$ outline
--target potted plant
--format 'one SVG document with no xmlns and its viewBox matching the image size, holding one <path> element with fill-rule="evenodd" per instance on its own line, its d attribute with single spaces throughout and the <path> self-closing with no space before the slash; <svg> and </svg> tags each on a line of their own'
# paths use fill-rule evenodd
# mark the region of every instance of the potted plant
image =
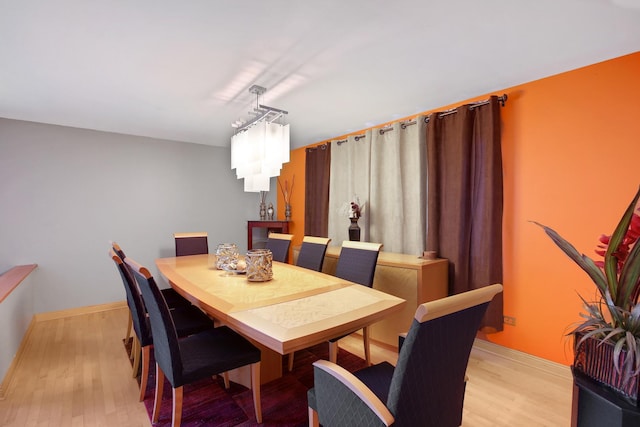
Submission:
<svg viewBox="0 0 640 427">
<path fill-rule="evenodd" d="M 562 251 L 587 273 L 596 286 L 599 297 L 594 301 L 587 301 L 580 295 L 586 312 L 580 314 L 583 319 L 569 334 L 575 337 L 575 351 L 574 368 L 602 383 L 606 384 L 635 404 L 639 405 L 638 386 L 640 375 L 640 246 L 637 242 L 640 236 L 640 211 L 637 207 L 640 194 L 640 187 L 610 237 L 602 234 L 596 253 L 604 259 L 596 261 L 577 251 L 575 247 L 550 228 L 536 222 Z"/>
</svg>

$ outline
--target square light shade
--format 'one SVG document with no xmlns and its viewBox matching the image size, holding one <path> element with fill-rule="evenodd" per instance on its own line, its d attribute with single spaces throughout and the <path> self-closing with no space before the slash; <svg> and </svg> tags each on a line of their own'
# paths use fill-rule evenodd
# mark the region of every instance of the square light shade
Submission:
<svg viewBox="0 0 640 427">
<path fill-rule="evenodd" d="M 244 191 L 249 192 L 269 191 L 270 178 L 279 176 L 282 165 L 290 161 L 290 143 L 289 126 L 277 123 L 262 121 L 232 136 L 231 145 L 231 168 L 236 170 L 237 179 L 244 179 Z"/>
</svg>

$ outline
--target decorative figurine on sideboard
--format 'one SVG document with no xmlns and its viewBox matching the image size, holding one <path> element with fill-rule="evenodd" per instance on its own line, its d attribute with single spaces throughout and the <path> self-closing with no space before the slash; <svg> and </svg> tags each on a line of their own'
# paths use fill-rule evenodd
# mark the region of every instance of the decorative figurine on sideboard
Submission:
<svg viewBox="0 0 640 427">
<path fill-rule="evenodd" d="M 351 209 L 350 211 L 349 218 L 351 223 L 348 230 L 349 236 L 349 241 L 360 241 L 360 234 L 361 230 L 357 222 L 361 215 L 360 206 L 356 203 L 352 201 L 350 204 Z"/>
</svg>

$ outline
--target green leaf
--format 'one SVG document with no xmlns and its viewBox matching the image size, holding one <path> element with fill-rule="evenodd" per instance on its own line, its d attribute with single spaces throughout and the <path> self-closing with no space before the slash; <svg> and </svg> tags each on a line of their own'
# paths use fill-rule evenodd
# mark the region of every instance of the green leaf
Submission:
<svg viewBox="0 0 640 427">
<path fill-rule="evenodd" d="M 619 286 L 620 302 L 625 304 L 629 308 L 638 302 L 633 300 L 638 294 L 638 288 L 640 285 L 640 245 L 637 241 L 629 253 L 623 268 L 620 274 Z"/>
<path fill-rule="evenodd" d="M 588 266 L 589 270 L 593 272 L 599 276 L 601 280 L 594 280 L 594 283 L 597 287 L 600 292 L 600 294 L 604 296 L 606 292 L 611 292 L 608 286 L 608 282 L 605 277 L 603 272 L 599 267 L 595 265 L 595 263 L 592 259 L 585 255 L 582 255 L 584 263 Z"/>
<path fill-rule="evenodd" d="M 611 237 L 609 243 L 604 259 L 605 265 L 605 273 L 613 298 L 617 305 L 628 308 L 628 301 L 624 301 L 624 295 L 620 299 L 618 292 L 618 259 L 614 255 L 623 241 L 634 213 L 636 205 L 640 196 L 640 187 L 635 196 L 623 215 Z"/>
<path fill-rule="evenodd" d="M 602 272 L 595 264 L 592 259 L 583 254 L 579 253 L 574 246 L 563 238 L 554 230 L 544 225 L 534 221 L 531 222 L 543 228 L 545 232 L 559 248 L 586 272 L 597 286 L 601 293 L 609 287 L 606 279 Z"/>
</svg>

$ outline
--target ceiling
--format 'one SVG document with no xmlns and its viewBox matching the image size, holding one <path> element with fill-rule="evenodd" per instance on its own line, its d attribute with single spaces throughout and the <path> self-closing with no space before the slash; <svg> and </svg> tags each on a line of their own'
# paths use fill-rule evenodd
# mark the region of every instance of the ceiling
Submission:
<svg viewBox="0 0 640 427">
<path fill-rule="evenodd" d="M 640 0 L 516 0 L 454 1 L 402 0 L 393 2 L 378 0 L 326 0 L 322 1 L 264 0 L 134 0 L 0 0 L 0 117 L 228 147 L 234 120 L 246 119 L 257 98 L 247 90 L 253 83 L 269 89 L 259 102 L 289 111 L 292 147 L 298 147 L 457 102 L 527 82 L 640 50 Z"/>
</svg>

